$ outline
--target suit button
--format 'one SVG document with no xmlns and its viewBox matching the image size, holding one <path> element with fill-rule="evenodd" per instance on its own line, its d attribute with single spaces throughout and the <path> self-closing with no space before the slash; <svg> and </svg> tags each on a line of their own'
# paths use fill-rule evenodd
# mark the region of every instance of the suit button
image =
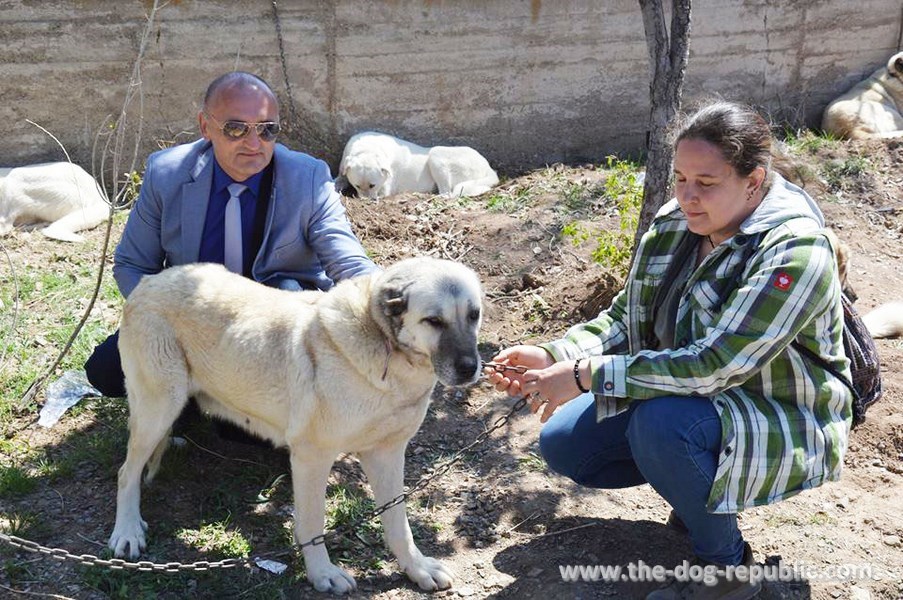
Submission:
<svg viewBox="0 0 903 600">
<path fill-rule="evenodd" d="M 725 456 L 730 456 L 732 453 L 732 447 L 728 446 L 724 449 L 724 452 Z"/>
</svg>

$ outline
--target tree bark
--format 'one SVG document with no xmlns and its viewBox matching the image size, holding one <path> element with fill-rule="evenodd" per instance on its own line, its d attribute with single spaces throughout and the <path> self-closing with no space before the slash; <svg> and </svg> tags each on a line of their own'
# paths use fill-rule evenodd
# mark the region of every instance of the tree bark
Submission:
<svg viewBox="0 0 903 600">
<path fill-rule="evenodd" d="M 680 109 L 681 96 L 689 49 L 689 34 L 691 18 L 691 0 L 673 0 L 670 33 L 670 42 L 661 0 L 638 0 L 642 11 L 646 39 L 652 73 L 650 87 L 651 110 L 646 145 L 647 155 L 644 188 L 644 198 L 634 242 L 634 256 L 640 239 L 649 227 L 655 214 L 672 197 L 670 189 L 673 153 L 668 134 Z"/>
</svg>

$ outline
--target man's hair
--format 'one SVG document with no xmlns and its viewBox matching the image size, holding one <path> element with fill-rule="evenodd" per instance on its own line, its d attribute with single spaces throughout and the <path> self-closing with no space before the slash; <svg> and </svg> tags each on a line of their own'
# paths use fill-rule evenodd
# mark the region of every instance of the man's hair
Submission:
<svg viewBox="0 0 903 600">
<path fill-rule="evenodd" d="M 252 88 L 257 87 L 262 88 L 276 100 L 276 95 L 264 79 L 257 75 L 248 72 L 240 71 L 233 71 L 224 74 L 213 80 L 208 86 L 204 96 L 204 108 L 208 107 L 211 102 L 218 94 L 227 89 L 235 87 Z"/>
</svg>

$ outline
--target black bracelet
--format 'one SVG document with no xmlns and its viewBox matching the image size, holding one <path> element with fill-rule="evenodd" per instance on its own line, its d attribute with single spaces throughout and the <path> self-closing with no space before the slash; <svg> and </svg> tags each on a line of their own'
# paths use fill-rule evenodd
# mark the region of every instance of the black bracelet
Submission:
<svg viewBox="0 0 903 600">
<path fill-rule="evenodd" d="M 583 393 L 589 393 L 591 389 L 584 388 L 581 382 L 580 377 L 579 369 L 580 363 L 582 359 L 577 359 L 574 364 L 573 372 L 577 387 Z"/>
</svg>

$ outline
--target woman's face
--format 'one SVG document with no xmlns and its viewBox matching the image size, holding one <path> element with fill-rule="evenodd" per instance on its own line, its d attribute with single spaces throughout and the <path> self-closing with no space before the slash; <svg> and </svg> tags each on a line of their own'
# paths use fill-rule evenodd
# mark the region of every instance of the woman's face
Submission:
<svg viewBox="0 0 903 600">
<path fill-rule="evenodd" d="M 681 209 L 687 218 L 689 230 L 702 236 L 710 236 L 716 245 L 739 231 L 740 224 L 752 213 L 761 201 L 761 186 L 766 171 L 758 166 L 749 176 L 740 176 L 732 166 L 725 160 L 718 147 L 709 142 L 697 139 L 683 139 L 677 145 L 674 158 L 675 193 Z M 751 191 L 753 197 L 748 200 Z"/>
</svg>

